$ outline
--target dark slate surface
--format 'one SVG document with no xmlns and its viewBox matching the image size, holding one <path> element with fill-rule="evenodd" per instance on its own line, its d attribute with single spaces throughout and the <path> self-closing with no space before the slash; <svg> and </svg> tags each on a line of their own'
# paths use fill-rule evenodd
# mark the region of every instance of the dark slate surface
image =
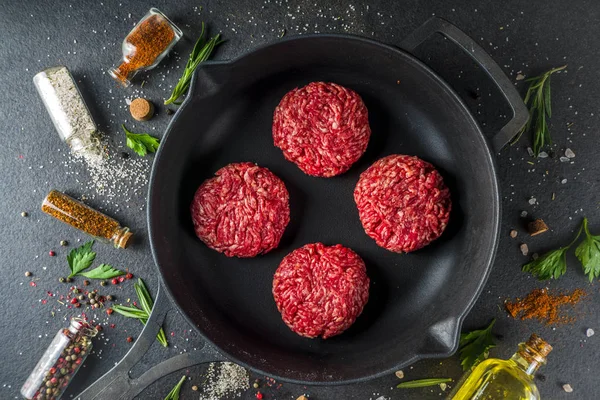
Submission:
<svg viewBox="0 0 600 400">
<path fill-rule="evenodd" d="M 495 332 L 501 337 L 491 355 L 508 358 L 520 342 L 536 331 L 555 347 L 543 372 L 547 379 L 537 383 L 544 398 L 597 398 L 598 335 L 586 339 L 586 328 L 598 329 L 598 283 L 589 284 L 571 253 L 567 274 L 558 281 L 541 283 L 519 271 L 525 259 L 517 247 L 524 239 L 532 250 L 541 252 L 568 242 L 583 215 L 590 217 L 593 231 L 600 231 L 598 184 L 600 165 L 597 158 L 600 94 L 597 68 L 600 58 L 595 35 L 600 7 L 595 1 L 496 2 L 464 1 L 458 6 L 446 2 L 422 1 L 351 3 L 335 1 L 189 1 L 152 3 L 179 24 L 186 36 L 174 50 L 186 57 L 204 20 L 216 31 L 221 31 L 228 40 L 215 56 L 219 59 L 233 58 L 261 44 L 277 40 L 280 35 L 321 32 L 353 33 L 394 44 L 432 15 L 447 18 L 477 40 L 515 81 L 518 71 L 530 77 L 548 68 L 568 63 L 568 72 L 553 78 L 553 146 L 550 158 L 537 160 L 526 156 L 529 137 L 498 155 L 498 173 L 503 196 L 502 233 L 497 257 L 488 285 L 465 322 L 464 329 L 478 328 L 497 317 Z M 137 193 L 107 198 L 89 188 L 85 165 L 71 161 L 56 134 L 31 82 L 33 75 L 44 68 L 64 63 L 74 73 L 98 123 L 116 147 L 127 151 L 119 124 L 126 123 L 133 129 L 161 135 L 169 120 L 162 105 L 151 122 L 133 124 L 124 101 L 140 92 L 159 105 L 178 76 L 184 60 L 172 55 L 157 69 L 138 78 L 134 88 L 119 89 L 104 72 L 119 59 L 121 39 L 150 6 L 140 1 L 104 1 L 82 2 L 5 2 L 0 13 L 0 29 L 4 33 L 0 45 L 0 136 L 0 189 L 0 242 L 3 321 L 0 328 L 2 362 L 0 366 L 0 398 L 18 398 L 19 388 L 57 330 L 74 311 L 61 306 L 47 292 L 65 294 L 67 286 L 56 282 L 66 272 L 65 256 L 70 248 L 60 248 L 60 239 L 76 244 L 86 236 L 42 214 L 38 209 L 45 194 L 54 187 L 88 199 L 89 204 L 106 210 L 136 231 L 136 243 L 125 252 L 97 243 L 98 258 L 119 267 L 129 268 L 155 289 L 157 281 L 147 239 L 145 209 L 146 186 L 136 183 Z M 421 53 L 464 95 L 488 133 L 501 126 L 507 113 L 464 57 L 443 44 L 424 46 Z M 522 322 L 508 318 L 501 304 L 508 297 L 523 296 L 534 288 L 546 287 L 559 290 L 583 287 L 589 294 L 575 310 L 576 321 L 566 326 L 548 327 L 532 321 Z M 343 387 L 301 387 L 289 384 L 261 389 L 267 399 L 294 399 L 305 392 L 313 399 L 409 399 L 436 399 L 444 396 L 438 387 L 403 391 L 392 389 L 398 378 L 392 375 L 371 382 Z M 140 334 L 140 323 L 113 316 L 96 346 L 97 354 L 90 357 L 68 393 L 72 396 L 107 371 L 130 347 L 125 338 Z M 172 346 L 166 350 L 155 344 L 133 374 L 181 351 L 194 349 L 195 336 L 179 314 L 171 312 L 165 325 Z M 403 369 L 407 380 L 428 377 L 461 377 L 457 356 L 446 360 L 428 360 Z M 526 237 L 521 211 L 546 220 L 552 231 L 535 238 Z M 152 385 L 139 398 L 162 399 L 183 373 L 177 372 Z M 131 282 L 102 290 L 124 301 L 135 295 Z M 201 385 L 204 366 L 186 370 L 193 384 Z M 578 155 L 571 163 L 561 163 L 558 158 L 568 146 Z M 181 398 L 197 398 L 188 382 L 183 389 Z M 560 386 L 569 382 L 575 391 L 566 395 Z M 516 241 L 507 235 L 511 227 L 520 230 Z M 25 270 L 33 271 L 34 288 L 24 276 Z M 253 388 L 241 396 L 254 399 Z M 104 314 L 96 313 L 97 320 L 108 322 Z M 532 195 L 538 200 L 534 206 L 527 202 Z M 57 252 L 57 257 L 48 257 L 49 249 Z M 29 218 L 20 217 L 21 211 L 29 211 Z"/>
</svg>

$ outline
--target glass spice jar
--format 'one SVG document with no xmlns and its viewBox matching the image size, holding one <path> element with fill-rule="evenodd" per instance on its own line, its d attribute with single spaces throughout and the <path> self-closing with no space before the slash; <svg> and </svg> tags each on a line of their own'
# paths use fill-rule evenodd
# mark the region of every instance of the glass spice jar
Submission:
<svg viewBox="0 0 600 400">
<path fill-rule="evenodd" d="M 35 75 L 33 79 L 34 84 L 42 100 L 61 139 L 66 142 L 74 153 L 88 157 L 101 156 L 101 146 L 97 127 L 69 70 L 64 66 L 57 66 L 42 71 Z"/>
<path fill-rule="evenodd" d="M 93 348 L 92 338 L 99 332 L 81 318 L 72 318 L 68 328 L 62 329 L 58 332 L 22 387 L 20 393 L 25 399 L 44 400 L 58 400 L 66 389 L 73 377 L 77 372 Z"/>
<path fill-rule="evenodd" d="M 141 70 L 149 70 L 158 65 L 168 52 L 183 35 L 182 31 L 175 25 L 161 12 L 155 8 L 151 8 L 149 12 L 144 16 L 125 38 L 122 44 L 122 62 L 118 67 L 109 69 L 109 74 L 116 80 L 126 87 L 131 85 L 130 81 L 137 72 Z"/>
<path fill-rule="evenodd" d="M 41 209 L 46 213 L 104 242 L 112 242 L 116 248 L 126 248 L 133 233 L 132 233 L 128 227 L 122 227 L 120 223 L 114 219 L 78 201 L 67 195 L 56 190 L 52 190 L 43 201 Z"/>
</svg>

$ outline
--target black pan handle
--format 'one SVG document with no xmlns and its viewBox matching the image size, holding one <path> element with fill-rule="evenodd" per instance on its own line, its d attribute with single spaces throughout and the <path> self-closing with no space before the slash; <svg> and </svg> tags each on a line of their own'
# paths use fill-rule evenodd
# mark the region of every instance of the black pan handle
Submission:
<svg viewBox="0 0 600 400">
<path fill-rule="evenodd" d="M 434 17 L 427 21 L 401 42 L 400 47 L 409 52 L 413 51 L 422 43 L 434 34 L 439 33 L 449 39 L 457 45 L 475 61 L 488 75 L 497 86 L 511 108 L 513 115 L 510 121 L 500 129 L 498 133 L 494 135 L 491 141 L 494 151 L 499 152 L 521 129 L 526 123 L 529 118 L 529 113 L 521 97 L 513 84 L 495 61 L 491 58 L 489 54 L 472 39 L 454 25 L 442 18 Z"/>
<path fill-rule="evenodd" d="M 172 357 L 151 368 L 139 377 L 134 379 L 130 378 L 130 372 L 134 365 L 138 363 L 154 342 L 167 313 L 173 308 L 171 301 L 160 283 L 150 318 L 133 346 L 120 362 L 81 393 L 74 399 L 89 400 L 95 399 L 100 400 L 108 399 L 113 400 L 127 400 L 132 399 L 144 389 L 158 379 L 176 371 L 202 363 L 218 361 L 227 361 L 225 357 L 206 341 L 201 349 Z"/>
</svg>

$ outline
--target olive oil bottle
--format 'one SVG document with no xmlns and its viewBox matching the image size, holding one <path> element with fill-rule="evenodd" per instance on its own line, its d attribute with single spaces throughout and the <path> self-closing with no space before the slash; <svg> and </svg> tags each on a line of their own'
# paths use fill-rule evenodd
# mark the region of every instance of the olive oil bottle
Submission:
<svg viewBox="0 0 600 400">
<path fill-rule="evenodd" d="M 541 398 L 534 382 L 534 375 L 538 368 L 546 362 L 546 357 L 552 349 L 549 344 L 533 333 L 527 343 L 520 343 L 518 351 L 508 360 L 490 358 L 480 363 L 470 372 L 463 377 L 449 397 L 450 400 L 537 400 Z"/>
</svg>

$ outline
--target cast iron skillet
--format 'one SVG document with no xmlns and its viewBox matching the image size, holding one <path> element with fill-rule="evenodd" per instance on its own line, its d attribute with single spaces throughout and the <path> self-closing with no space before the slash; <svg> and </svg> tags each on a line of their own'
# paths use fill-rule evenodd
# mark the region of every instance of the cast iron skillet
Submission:
<svg viewBox="0 0 600 400">
<path fill-rule="evenodd" d="M 200 362 L 230 360 L 277 379 L 304 384 L 345 384 L 374 378 L 428 357 L 447 357 L 456 350 L 461 322 L 482 290 L 495 254 L 499 226 L 500 204 L 494 161 L 488 141 L 463 102 L 443 80 L 408 53 L 437 31 L 460 46 L 490 75 L 512 108 L 514 117 L 490 142 L 497 151 L 527 122 L 528 114 L 516 90 L 492 59 L 471 39 L 448 22 L 436 18 L 428 21 L 401 44 L 406 51 L 354 36 L 324 35 L 295 37 L 263 47 L 232 61 L 208 63 L 198 70 L 187 99 L 170 124 L 155 161 L 151 179 L 148 214 L 151 246 L 166 293 L 160 287 L 153 313 L 139 339 L 121 363 L 81 394 L 82 398 L 130 398 L 159 377 Z M 223 165 L 248 160 L 268 168 L 283 179 L 290 193 L 291 219 L 278 250 L 252 259 L 228 258 L 207 248 L 194 234 L 188 207 L 197 187 Z M 416 155 L 436 165 L 452 192 L 453 209 L 449 226 L 441 238 L 426 248 L 408 255 L 398 255 L 378 247 L 362 230 L 352 193 L 360 173 L 378 158 L 395 153 Z M 308 242 L 348 245 L 364 258 L 371 281 L 370 300 L 355 324 L 343 334 L 327 340 L 301 338 L 289 330 L 282 321 L 271 295 L 272 276 L 283 256 Z M 306 176 L 272 144 L 271 130 L 272 112 L 285 92 L 315 80 L 332 81 L 356 90 L 368 107 L 372 136 L 366 154 L 344 175 L 328 179 Z M 130 379 L 128 373 L 154 340 L 158 327 L 173 303 L 202 336 L 201 350 L 175 357 L 154 367 L 137 379 Z"/>
</svg>

